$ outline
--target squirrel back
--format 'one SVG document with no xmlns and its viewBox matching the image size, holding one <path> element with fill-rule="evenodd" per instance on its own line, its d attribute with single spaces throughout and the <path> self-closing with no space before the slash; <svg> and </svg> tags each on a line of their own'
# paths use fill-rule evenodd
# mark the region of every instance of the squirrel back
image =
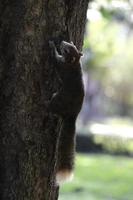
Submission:
<svg viewBox="0 0 133 200">
<path fill-rule="evenodd" d="M 64 179 L 68 179 L 72 174 L 73 169 L 74 165 L 75 145 L 75 127 L 76 119 L 81 109 L 83 101 L 84 95 L 84 89 L 83 85 L 81 67 L 80 60 L 81 54 L 76 47 L 72 42 L 70 43 L 63 41 L 61 42 L 60 49 L 61 54 L 59 54 L 55 46 L 54 42 L 50 41 L 49 44 L 51 49 L 51 53 L 54 67 L 55 67 L 58 74 L 61 80 L 62 84 L 62 86 L 60 90 L 55 93 L 52 97 L 50 104 L 50 109 L 52 113 L 56 114 L 62 118 L 62 124 L 60 133 L 58 153 L 57 170 L 57 182 L 59 182 L 63 180 Z"/>
</svg>

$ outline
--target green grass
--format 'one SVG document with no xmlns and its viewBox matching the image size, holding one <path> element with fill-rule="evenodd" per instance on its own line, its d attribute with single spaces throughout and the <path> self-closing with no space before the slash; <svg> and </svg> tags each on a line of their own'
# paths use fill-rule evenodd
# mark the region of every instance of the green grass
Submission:
<svg viewBox="0 0 133 200">
<path fill-rule="evenodd" d="M 81 155 L 82 154 L 78 155 L 76 159 L 76 163 L 75 176 L 72 182 L 64 184 L 60 189 L 60 196 L 59 200 L 133 200 L 133 159 L 131 158 L 120 156 L 122 157 L 115 156 L 117 157 L 106 155 L 97 155 L 93 154 Z"/>
</svg>

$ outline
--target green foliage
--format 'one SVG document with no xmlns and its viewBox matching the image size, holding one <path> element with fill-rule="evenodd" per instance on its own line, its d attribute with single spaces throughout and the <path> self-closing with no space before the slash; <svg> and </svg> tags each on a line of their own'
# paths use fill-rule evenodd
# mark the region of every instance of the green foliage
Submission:
<svg viewBox="0 0 133 200">
<path fill-rule="evenodd" d="M 122 41 L 119 49 L 119 50 L 114 56 L 114 57 L 110 59 L 110 67 L 108 70 L 108 75 L 106 78 L 106 83 L 109 85 L 111 85 L 112 91 L 112 97 L 119 99 L 121 99 L 125 102 L 131 104 L 133 104 L 133 95 L 132 90 L 133 80 L 132 76 L 133 72 L 133 61 L 132 57 L 133 47 L 133 36 L 131 35 L 130 34 L 128 40 L 127 38 L 124 44 L 122 46 Z"/>
<path fill-rule="evenodd" d="M 118 33 L 118 29 L 116 23 L 112 23 L 110 22 L 105 18 L 101 16 L 99 20 L 93 21 L 92 22 L 90 21 L 87 26 L 88 34 L 85 38 L 84 44 L 84 48 L 86 48 L 88 47 L 91 52 L 91 56 L 89 59 L 87 65 L 86 63 L 86 67 L 89 71 L 90 72 L 91 71 L 93 77 L 101 80 L 102 81 L 108 71 L 107 68 L 107 63 L 111 56 L 113 56 L 114 53 L 116 49 L 116 39 L 115 37 Z"/>
<path fill-rule="evenodd" d="M 132 90 L 133 80 L 132 76 L 133 72 L 133 61 L 132 57 L 133 47 L 133 35 L 131 27 L 125 21 L 129 21 L 129 18 L 124 21 L 119 21 L 113 18 L 116 14 L 117 11 L 115 7 L 111 7 L 113 1 L 102 0 L 101 2 L 95 0 L 94 7 L 87 11 L 93 14 L 89 19 L 87 26 L 87 33 L 85 36 L 84 44 L 84 48 L 90 52 L 90 55 L 86 63 L 84 68 L 90 73 L 92 78 L 100 81 L 104 92 L 107 97 L 119 103 L 131 106 L 133 105 L 133 94 Z M 119 16 L 122 14 L 126 16 L 127 10 L 123 7 L 118 9 Z M 125 2 L 129 6 L 128 2 L 120 0 L 121 3 Z M 115 2 L 118 3 L 118 1 Z"/>
</svg>

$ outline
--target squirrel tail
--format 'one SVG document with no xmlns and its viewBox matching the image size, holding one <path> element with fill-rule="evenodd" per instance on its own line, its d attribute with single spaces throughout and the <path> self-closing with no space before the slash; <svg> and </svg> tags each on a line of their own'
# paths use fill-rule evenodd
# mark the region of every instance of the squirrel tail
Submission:
<svg viewBox="0 0 133 200">
<path fill-rule="evenodd" d="M 71 117 L 63 119 L 59 141 L 58 157 L 57 166 L 57 171 L 56 178 L 57 184 L 59 184 L 67 181 L 72 179 L 73 175 L 74 160 L 75 150 L 75 124 L 76 118 L 74 117 Z"/>
</svg>

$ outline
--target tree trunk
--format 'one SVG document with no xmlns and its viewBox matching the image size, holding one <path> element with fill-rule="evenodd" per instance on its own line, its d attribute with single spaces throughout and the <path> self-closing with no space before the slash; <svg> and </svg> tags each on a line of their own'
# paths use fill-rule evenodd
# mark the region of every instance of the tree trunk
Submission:
<svg viewBox="0 0 133 200">
<path fill-rule="evenodd" d="M 73 41 L 79 49 L 82 47 L 83 36 L 86 18 L 86 13 L 88 0 L 77 0 L 73 1 L 63 0 L 24 0 L 20 1 L 16 0 L 1 0 L 0 3 L 0 200 L 54 200 L 58 199 L 58 187 L 55 183 L 55 179 L 56 151 L 58 142 L 59 123 L 59 119 L 48 112 L 46 106 L 52 95 L 59 87 L 58 78 L 54 70 L 51 66 L 49 56 L 50 53 L 48 43 L 49 40 L 54 40 L 57 46 L 59 45 L 62 40 Z"/>
</svg>

